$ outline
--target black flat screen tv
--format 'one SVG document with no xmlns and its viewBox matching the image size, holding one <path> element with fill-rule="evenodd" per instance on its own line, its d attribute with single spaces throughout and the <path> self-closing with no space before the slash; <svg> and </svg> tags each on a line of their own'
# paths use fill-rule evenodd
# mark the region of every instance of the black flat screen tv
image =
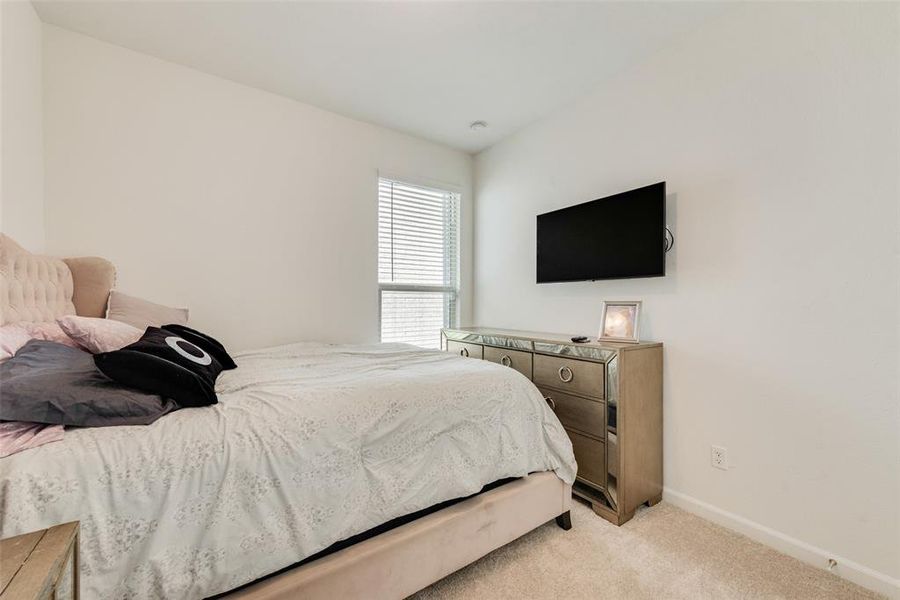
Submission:
<svg viewBox="0 0 900 600">
<path fill-rule="evenodd" d="M 666 194 L 665 181 L 640 188 L 543 214 L 537 216 L 537 283 L 541 283 L 665 276 L 665 202 Z"/>
</svg>

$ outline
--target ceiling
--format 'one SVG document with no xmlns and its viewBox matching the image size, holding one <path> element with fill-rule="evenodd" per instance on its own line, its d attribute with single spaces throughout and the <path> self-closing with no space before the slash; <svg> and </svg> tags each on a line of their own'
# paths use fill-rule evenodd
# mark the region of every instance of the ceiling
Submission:
<svg viewBox="0 0 900 600">
<path fill-rule="evenodd" d="M 89 36 L 301 101 L 360 120 L 378 124 L 475 153 L 593 89 L 724 9 L 720 3 L 418 2 L 136 2 L 34 1 L 42 20 Z M 468 125 L 475 120 L 487 121 L 489 127 L 474 132 Z"/>
</svg>

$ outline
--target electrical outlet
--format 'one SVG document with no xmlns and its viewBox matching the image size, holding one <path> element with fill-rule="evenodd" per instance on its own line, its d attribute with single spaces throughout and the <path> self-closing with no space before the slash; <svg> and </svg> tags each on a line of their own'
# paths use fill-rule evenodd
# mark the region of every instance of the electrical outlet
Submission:
<svg viewBox="0 0 900 600">
<path fill-rule="evenodd" d="M 724 470 L 728 470 L 728 466 L 727 449 L 719 446 L 711 446 L 711 463 L 712 467 Z"/>
</svg>

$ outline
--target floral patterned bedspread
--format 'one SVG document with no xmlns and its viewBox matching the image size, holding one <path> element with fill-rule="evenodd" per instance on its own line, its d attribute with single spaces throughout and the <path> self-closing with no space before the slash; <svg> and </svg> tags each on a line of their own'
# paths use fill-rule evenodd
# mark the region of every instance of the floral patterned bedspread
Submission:
<svg viewBox="0 0 900 600">
<path fill-rule="evenodd" d="M 219 405 L 174 412 L 151 425 L 68 430 L 64 440 L 0 459 L 0 536 L 6 537 L 73 520 L 81 520 L 81 584 L 84 598 L 201 598 L 232 589 L 297 562 L 334 543 L 395 518 L 470 493 L 497 479 L 553 470 L 566 482 L 573 482 L 576 466 L 566 433 L 533 384 L 515 370 L 482 361 L 396 344 L 361 346 L 296 344 L 237 354 L 238 370 L 223 373 L 217 386 Z"/>
</svg>

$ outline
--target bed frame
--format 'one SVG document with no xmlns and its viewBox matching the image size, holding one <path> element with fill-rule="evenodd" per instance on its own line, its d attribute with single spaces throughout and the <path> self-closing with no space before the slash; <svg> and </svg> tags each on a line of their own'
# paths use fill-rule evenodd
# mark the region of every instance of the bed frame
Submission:
<svg viewBox="0 0 900 600">
<path fill-rule="evenodd" d="M 323 557 L 246 585 L 220 597 L 247 600 L 302 598 L 306 600 L 382 598 L 405 598 L 555 518 L 558 525 L 567 530 L 571 528 L 570 509 L 572 498 L 571 487 L 550 472 L 532 474 L 477 495 Z M 67 314 L 104 318 L 108 296 L 115 283 L 115 268 L 111 262 L 95 257 L 63 259 L 32 254 L 0 232 L 0 325 L 23 321 L 46 322 Z"/>
</svg>

